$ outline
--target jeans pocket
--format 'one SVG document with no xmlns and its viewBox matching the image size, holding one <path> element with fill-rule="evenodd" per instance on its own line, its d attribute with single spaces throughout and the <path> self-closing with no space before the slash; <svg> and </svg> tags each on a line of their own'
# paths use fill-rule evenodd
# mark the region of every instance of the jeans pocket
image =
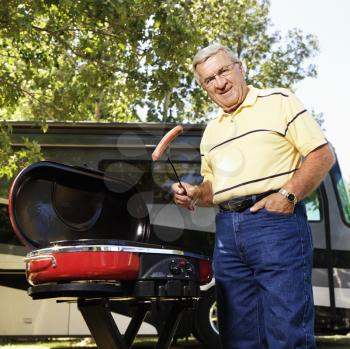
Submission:
<svg viewBox="0 0 350 349">
<path fill-rule="evenodd" d="M 289 218 L 294 216 L 294 212 L 292 213 L 288 213 L 273 211 L 271 211 L 266 208 L 262 208 L 260 211 L 263 213 L 265 213 L 273 216 L 288 217 L 286 218 L 290 217 Z"/>
</svg>

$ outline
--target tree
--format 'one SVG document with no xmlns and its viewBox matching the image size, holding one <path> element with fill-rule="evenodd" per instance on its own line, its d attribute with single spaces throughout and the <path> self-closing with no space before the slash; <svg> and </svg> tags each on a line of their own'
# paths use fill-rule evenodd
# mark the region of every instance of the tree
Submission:
<svg viewBox="0 0 350 349">
<path fill-rule="evenodd" d="M 201 88 L 195 83 L 191 69 L 191 59 L 198 49 L 214 41 L 218 41 L 234 50 L 246 67 L 248 82 L 260 87 L 280 86 L 293 88 L 294 84 L 306 77 L 316 77 L 315 66 L 307 63 L 318 52 L 317 39 L 311 35 L 305 35 L 297 29 L 290 31 L 284 41 L 278 31 L 273 31 L 269 16 L 269 0 L 75 0 L 0 0 L 0 119 L 53 120 L 134 121 L 139 120 L 156 121 L 203 122 L 214 109 Z"/>
<path fill-rule="evenodd" d="M 318 50 L 316 38 L 311 35 L 304 35 L 298 30 L 290 31 L 283 42 L 279 32 L 270 30 L 272 26 L 269 16 L 269 0 L 128 0 L 88 0 L 84 1 L 62 0 L 10 0 L 2 2 L 0 16 L 0 44 L 2 48 L 0 78 L 0 105 L 3 116 L 9 117 L 15 114 L 28 119 L 129 121 L 139 119 L 146 112 L 148 120 L 179 121 L 188 120 L 192 121 L 201 120 L 213 107 L 193 79 L 191 60 L 198 48 L 214 41 L 219 41 L 233 49 L 246 66 L 248 82 L 260 87 L 278 86 L 290 87 L 307 76 L 316 76 L 315 66 L 305 64 Z"/>
<path fill-rule="evenodd" d="M 18 170 L 27 166 L 36 161 L 42 160 L 42 156 L 39 144 L 34 141 L 30 142 L 28 139 L 24 139 L 24 149 L 15 152 L 11 146 L 11 141 L 10 136 L 12 131 L 10 126 L 3 122 L 0 125 L 0 178 L 5 177 L 9 181 L 18 171 Z"/>
<path fill-rule="evenodd" d="M 311 112 L 312 115 L 315 119 L 323 131 L 325 131 L 325 127 L 324 124 L 325 120 L 324 117 L 324 113 L 320 112 L 321 113 L 316 113 L 316 111 L 312 109 Z"/>
</svg>

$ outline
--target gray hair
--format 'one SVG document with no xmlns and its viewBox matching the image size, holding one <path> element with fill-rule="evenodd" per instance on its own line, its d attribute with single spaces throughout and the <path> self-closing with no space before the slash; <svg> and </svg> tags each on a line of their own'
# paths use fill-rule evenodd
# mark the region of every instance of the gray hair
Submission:
<svg viewBox="0 0 350 349">
<path fill-rule="evenodd" d="M 227 47 L 217 43 L 215 43 L 210 45 L 199 50 L 195 56 L 194 57 L 192 62 L 192 66 L 195 78 L 199 83 L 199 77 L 196 70 L 197 65 L 202 63 L 204 62 L 212 56 L 216 54 L 220 51 L 224 51 L 225 52 L 229 55 L 233 62 L 239 62 L 239 60 L 234 53 L 234 52 Z"/>
</svg>

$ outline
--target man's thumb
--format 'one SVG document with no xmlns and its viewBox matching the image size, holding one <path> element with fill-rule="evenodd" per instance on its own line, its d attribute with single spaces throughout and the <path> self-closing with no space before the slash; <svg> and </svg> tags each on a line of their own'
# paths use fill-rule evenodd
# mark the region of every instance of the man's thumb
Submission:
<svg viewBox="0 0 350 349">
<path fill-rule="evenodd" d="M 256 212 L 263 208 L 264 208 L 265 204 L 265 200 L 261 200 L 257 202 L 250 208 L 250 212 Z"/>
</svg>

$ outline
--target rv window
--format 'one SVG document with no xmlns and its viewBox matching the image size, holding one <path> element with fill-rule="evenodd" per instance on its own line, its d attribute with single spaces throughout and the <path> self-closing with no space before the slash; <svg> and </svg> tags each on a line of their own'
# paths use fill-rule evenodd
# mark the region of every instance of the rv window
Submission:
<svg viewBox="0 0 350 349">
<path fill-rule="evenodd" d="M 341 175 L 340 171 L 336 172 L 337 171 L 333 171 L 337 191 L 343 213 L 344 218 L 346 222 L 346 223 L 350 224 L 350 204 L 349 193 L 347 189 L 344 181 Z"/>
<path fill-rule="evenodd" d="M 104 160 L 99 163 L 99 170 L 105 172 L 108 176 L 122 180 L 137 188 L 137 190 L 141 192 L 150 191 L 152 187 L 152 182 L 150 174 L 151 172 L 151 167 L 150 162 L 142 161 L 128 161 Z"/>
<path fill-rule="evenodd" d="M 315 191 L 306 198 L 304 200 L 306 206 L 307 216 L 309 221 L 320 221 L 321 219 L 320 197 L 320 193 L 318 190 L 316 191 Z"/>
<path fill-rule="evenodd" d="M 144 197 L 148 202 L 151 201 L 156 204 L 159 203 L 167 203 L 172 202 L 173 198 L 171 188 L 172 184 L 177 180 L 171 166 L 168 162 L 155 162 L 138 160 L 132 161 L 104 160 L 99 163 L 99 169 L 111 177 L 121 179 L 135 186 L 138 191 L 144 193 L 148 193 L 152 192 L 152 195 L 144 195 Z M 188 182 L 192 184 L 197 184 L 201 183 L 202 179 L 200 175 L 200 164 L 197 162 L 173 162 L 181 181 Z"/>
<path fill-rule="evenodd" d="M 153 165 L 153 180 L 155 185 L 154 196 L 155 194 L 154 201 L 156 203 L 167 203 L 172 201 L 173 197 L 171 189 L 172 184 L 177 181 L 175 174 L 171 166 L 168 162 L 154 162 Z M 173 164 L 179 177 L 181 181 L 190 183 L 194 185 L 202 182 L 202 178 L 200 175 L 200 164 L 197 162 L 173 162 Z"/>
</svg>

